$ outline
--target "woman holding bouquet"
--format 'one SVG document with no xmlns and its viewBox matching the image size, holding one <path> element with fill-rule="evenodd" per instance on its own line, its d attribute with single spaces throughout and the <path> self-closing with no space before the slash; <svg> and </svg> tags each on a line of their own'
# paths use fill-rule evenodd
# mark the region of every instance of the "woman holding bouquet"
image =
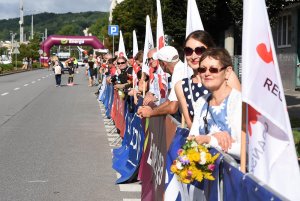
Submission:
<svg viewBox="0 0 300 201">
<path fill-rule="evenodd" d="M 227 84 L 228 79 L 232 72 L 232 61 L 230 56 L 226 49 L 222 48 L 212 48 L 206 50 L 202 55 L 199 62 L 198 72 L 200 75 L 201 81 L 205 88 L 209 90 L 208 94 L 204 95 L 197 100 L 194 107 L 195 113 L 194 118 L 190 132 L 190 135 L 194 135 L 198 144 L 209 144 L 214 147 L 219 148 L 232 155 L 239 158 L 240 154 L 241 128 L 241 107 L 242 109 L 241 93 Z"/>
</svg>

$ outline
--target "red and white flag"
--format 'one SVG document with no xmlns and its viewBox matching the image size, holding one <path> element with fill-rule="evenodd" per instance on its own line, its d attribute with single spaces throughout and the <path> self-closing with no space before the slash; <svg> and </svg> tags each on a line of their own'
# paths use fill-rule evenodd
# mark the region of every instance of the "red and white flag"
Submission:
<svg viewBox="0 0 300 201">
<path fill-rule="evenodd" d="M 248 166 L 249 172 L 268 185 L 283 196 L 291 200 L 300 200 L 300 193 L 299 189 L 300 183 L 300 176 L 292 131 L 289 118 L 279 69 L 267 11 L 265 1 L 261 0 L 244 0 L 243 42 L 243 46 L 242 91 L 243 101 L 248 104 L 248 127 L 247 131 L 249 140 L 249 151 L 248 149 L 249 162 Z"/>
<path fill-rule="evenodd" d="M 165 46 L 165 41 L 163 25 L 162 17 L 161 6 L 160 0 L 156 0 L 157 8 L 157 20 L 156 39 L 156 44 L 157 50 L 158 50 Z M 159 99 L 164 98 L 166 98 L 167 94 L 168 86 L 168 80 L 166 72 L 164 72 L 162 68 L 159 65 L 157 72 L 158 76 L 158 80 L 160 92 L 160 96 Z"/>
<path fill-rule="evenodd" d="M 137 39 L 136 32 L 137 31 L 133 30 L 133 57 L 135 57 L 138 52 L 138 43 Z"/>
<path fill-rule="evenodd" d="M 123 56 L 127 59 L 126 53 L 125 50 L 124 40 L 123 39 L 122 32 L 120 29 L 119 47 L 118 48 L 118 57 Z"/>
<path fill-rule="evenodd" d="M 160 0 L 156 0 L 157 8 L 157 25 L 156 40 L 156 44 L 157 50 L 158 50 L 165 46 L 165 41 L 163 25 L 161 9 L 161 5 Z"/>
<path fill-rule="evenodd" d="M 146 28 L 145 41 L 144 46 L 143 59 L 142 72 L 146 72 L 144 73 L 149 74 L 149 67 L 146 61 L 147 59 L 147 55 L 149 50 L 153 48 L 154 48 L 154 46 L 152 32 L 150 21 L 150 19 L 148 15 L 147 14 L 146 21 Z"/>
<path fill-rule="evenodd" d="M 132 75 L 133 77 L 133 89 L 137 84 L 138 80 L 137 77 L 137 73 L 140 69 L 140 65 L 139 67 L 138 65 L 134 59 L 133 60 L 133 67 L 132 65 L 133 69 Z M 134 29 L 133 34 L 133 58 L 135 57 L 138 52 L 138 44 L 137 39 L 136 32 Z"/>
</svg>

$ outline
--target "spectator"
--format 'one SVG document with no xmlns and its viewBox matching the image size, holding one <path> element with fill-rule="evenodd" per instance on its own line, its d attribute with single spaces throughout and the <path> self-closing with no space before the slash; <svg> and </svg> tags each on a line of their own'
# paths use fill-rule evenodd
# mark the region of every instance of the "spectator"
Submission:
<svg viewBox="0 0 300 201">
<path fill-rule="evenodd" d="M 230 56 L 226 49 L 222 48 L 212 48 L 203 53 L 199 62 L 200 67 L 198 69 L 202 83 L 210 92 L 197 100 L 195 104 L 195 114 L 190 133 L 192 135 L 196 135 L 196 141 L 200 144 L 206 143 L 230 153 L 237 157 L 241 156 L 240 155 L 241 127 L 242 112 L 241 111 L 242 106 L 241 93 L 237 90 L 229 86 L 227 82 L 232 73 L 233 69 L 232 61 Z"/>
<path fill-rule="evenodd" d="M 54 68 L 53 66 L 54 70 L 55 77 L 56 83 L 56 87 L 60 87 L 61 85 L 61 70 L 62 72 L 61 66 L 60 66 L 58 61 L 55 61 Z"/>
<path fill-rule="evenodd" d="M 180 61 L 179 56 L 177 51 L 174 47 L 170 46 L 165 46 L 160 49 L 156 54 L 153 55 L 154 59 L 158 59 L 160 65 L 164 71 L 170 73 L 172 76 L 171 85 L 171 89 L 170 93 L 168 97 L 168 100 L 157 107 L 153 108 L 146 106 L 141 107 L 138 111 L 138 114 L 142 117 L 148 117 L 161 115 L 172 114 L 176 113 L 178 110 L 178 105 L 179 105 L 175 92 L 175 85 L 176 83 L 184 78 L 184 65 L 182 61 Z"/>
<path fill-rule="evenodd" d="M 194 114 L 194 103 L 203 95 L 208 93 L 208 90 L 202 85 L 200 75 L 198 74 L 199 62 L 202 53 L 206 51 L 206 49 L 211 47 L 215 47 L 215 43 L 207 31 L 198 30 L 189 34 L 185 41 L 184 49 L 184 53 L 187 61 L 188 67 L 193 70 L 193 74 L 191 77 L 187 71 L 188 78 L 184 78 L 183 80 L 176 83 L 175 88 L 176 95 L 179 101 L 186 123 L 189 129 L 191 127 Z M 237 77 L 233 71 L 229 77 L 228 84 L 234 88 L 240 90 L 240 84 Z"/>
</svg>

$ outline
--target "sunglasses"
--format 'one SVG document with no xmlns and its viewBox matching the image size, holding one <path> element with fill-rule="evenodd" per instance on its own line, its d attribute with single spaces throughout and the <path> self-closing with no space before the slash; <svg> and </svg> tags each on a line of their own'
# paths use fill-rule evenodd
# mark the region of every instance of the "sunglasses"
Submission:
<svg viewBox="0 0 300 201">
<path fill-rule="evenodd" d="M 229 66 L 227 66 L 220 68 L 221 69 L 214 67 L 207 68 L 205 67 L 199 67 L 198 70 L 199 73 L 205 73 L 208 69 L 210 73 L 214 73 L 215 74 L 220 72 L 228 67 Z"/>
<path fill-rule="evenodd" d="M 149 57 L 151 58 L 147 58 L 146 61 L 146 65 L 148 65 L 152 59 L 153 60 L 154 60 L 153 57 Z"/>
<path fill-rule="evenodd" d="M 184 48 L 184 52 L 185 56 L 191 56 L 193 53 L 194 52 L 199 56 L 201 56 L 206 50 L 207 49 L 203 46 L 199 46 L 201 47 L 196 47 L 195 49 L 189 48 L 191 47 L 186 47 Z"/>
<path fill-rule="evenodd" d="M 117 62 L 118 65 L 127 63 L 125 62 Z"/>
</svg>

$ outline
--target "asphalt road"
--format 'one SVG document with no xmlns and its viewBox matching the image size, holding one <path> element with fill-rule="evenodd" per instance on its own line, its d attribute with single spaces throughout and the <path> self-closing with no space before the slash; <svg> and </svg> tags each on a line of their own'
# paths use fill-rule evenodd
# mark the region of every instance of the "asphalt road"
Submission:
<svg viewBox="0 0 300 201">
<path fill-rule="evenodd" d="M 124 200 L 124 198 L 138 198 L 140 193 L 132 192 L 121 192 L 119 186 L 114 184 L 116 180 L 116 174 L 111 167 L 111 150 L 98 103 L 94 94 L 96 88 L 89 87 L 82 68 L 80 74 L 75 75 L 75 86 L 70 87 L 66 86 L 67 75 L 63 75 L 62 80 L 63 87 L 55 87 L 55 79 L 51 71 L 39 70 L 4 76 L 0 77 L 0 200 L 7 201 L 84 201 L 111 201 Z"/>
</svg>

